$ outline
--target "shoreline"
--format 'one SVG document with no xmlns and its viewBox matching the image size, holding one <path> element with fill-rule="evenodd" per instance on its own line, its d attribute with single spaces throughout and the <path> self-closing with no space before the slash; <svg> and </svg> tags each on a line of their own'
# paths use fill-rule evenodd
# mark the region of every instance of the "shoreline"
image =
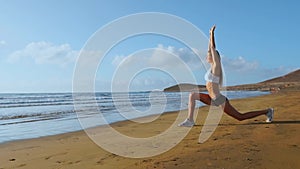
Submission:
<svg viewBox="0 0 300 169">
<path fill-rule="evenodd" d="M 274 122 L 270 124 L 264 122 L 265 118 L 264 116 L 240 122 L 224 114 L 218 127 L 208 141 L 202 144 L 198 144 L 198 138 L 209 107 L 205 106 L 198 109 L 197 125 L 193 127 L 189 133 L 180 143 L 170 150 L 160 155 L 152 157 L 139 159 L 133 159 L 121 157 L 106 151 L 99 147 L 87 136 L 83 130 L 56 135 L 30 139 L 11 141 L 0 144 L 0 169 L 13 168 L 98 168 L 102 169 L 117 168 L 198 168 L 230 168 L 296 168 L 300 166 L 298 158 L 300 154 L 300 138 L 299 133 L 300 115 L 298 101 L 300 98 L 300 91 L 294 91 L 290 92 L 282 92 L 254 97 L 241 99 L 229 100 L 238 110 L 244 112 L 250 110 L 262 109 L 271 106 L 275 108 L 275 113 Z M 142 124 L 137 124 L 131 121 L 123 121 L 110 124 L 117 130 L 130 136 L 141 137 L 147 137 L 161 132 L 169 126 L 176 117 L 178 112 L 164 112 L 160 117 L 153 122 Z"/>
<path fill-rule="evenodd" d="M 99 125 L 84 129 L 80 129 L 72 131 L 63 132 L 56 134 L 52 134 L 48 135 L 40 136 L 29 138 L 18 139 L 1 142 L 0 141 L 0 145 L 3 144 L 16 141 L 21 141 L 35 139 L 42 138 L 46 137 L 59 135 L 64 134 L 76 132 L 80 132 L 91 129 L 100 127 L 104 127 L 108 125 L 113 125 L 111 126 L 118 125 L 118 123 L 120 123 L 128 121 L 130 122 L 133 121 L 143 121 L 144 118 L 146 122 L 147 121 L 150 121 L 146 119 L 152 119 L 155 117 L 165 114 L 173 113 L 177 113 L 180 111 L 187 111 L 187 109 L 183 109 L 181 110 L 167 111 L 165 112 L 154 114 L 144 116 L 140 117 L 136 117 L 131 119 L 126 119 L 118 121 L 113 122 L 109 124 L 105 124 Z M 258 92 L 262 92 L 262 94 L 258 96 L 250 96 L 242 98 L 235 98 L 231 100 L 234 100 L 245 99 L 262 96 L 272 94 L 268 92 L 266 93 L 265 93 L 262 91 L 256 91 Z M 198 107 L 199 110 L 199 108 L 207 106 L 208 105 L 202 105 Z M 77 119 L 78 124 L 82 127 L 79 120 Z M 228 92 L 239 92 L 237 91 L 225 91 Z M 242 90 L 241 92 L 243 92 Z M 250 92 L 252 92 L 251 90 Z M 197 110 L 197 107 L 196 108 Z"/>
</svg>

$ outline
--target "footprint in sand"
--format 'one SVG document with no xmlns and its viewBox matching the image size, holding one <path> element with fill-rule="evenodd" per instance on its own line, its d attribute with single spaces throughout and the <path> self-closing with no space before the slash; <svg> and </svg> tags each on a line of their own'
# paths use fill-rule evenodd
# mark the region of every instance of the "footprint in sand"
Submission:
<svg viewBox="0 0 300 169">
<path fill-rule="evenodd" d="M 8 160 L 12 162 L 17 160 L 13 158 Z"/>
<path fill-rule="evenodd" d="M 51 158 L 56 156 L 65 155 L 69 153 L 67 152 L 64 152 L 60 153 L 54 154 L 50 156 L 47 156 L 43 159 L 47 160 L 51 159 Z"/>
<path fill-rule="evenodd" d="M 61 163 L 65 163 L 65 161 L 56 161 L 56 163 L 61 164 Z"/>
<path fill-rule="evenodd" d="M 26 164 L 21 164 L 17 167 L 22 167 L 26 166 Z"/>
<path fill-rule="evenodd" d="M 81 162 L 80 160 L 76 161 L 71 161 L 67 163 L 69 164 L 75 164 Z"/>
<path fill-rule="evenodd" d="M 299 149 L 300 147 L 298 145 L 294 144 L 293 145 L 289 145 L 289 147 L 294 148 L 295 148 Z"/>
<path fill-rule="evenodd" d="M 48 160 L 52 157 L 50 156 L 46 157 L 45 156 L 45 160 Z"/>
</svg>

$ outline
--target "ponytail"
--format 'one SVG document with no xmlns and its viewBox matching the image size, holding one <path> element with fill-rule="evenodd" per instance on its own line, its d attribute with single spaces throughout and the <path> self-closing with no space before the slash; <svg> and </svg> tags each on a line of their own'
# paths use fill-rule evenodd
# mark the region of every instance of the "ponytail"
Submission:
<svg viewBox="0 0 300 169">
<path fill-rule="evenodd" d="M 222 86 L 223 84 L 223 73 L 221 61 L 221 57 L 218 51 L 219 50 L 215 50 L 218 55 L 220 62 L 220 66 L 221 64 L 220 69 L 220 78 L 219 85 Z"/>
</svg>

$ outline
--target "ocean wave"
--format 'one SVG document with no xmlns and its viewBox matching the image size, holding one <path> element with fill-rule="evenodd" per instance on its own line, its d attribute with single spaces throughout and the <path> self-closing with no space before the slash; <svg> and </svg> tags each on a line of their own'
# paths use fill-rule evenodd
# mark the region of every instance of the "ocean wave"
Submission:
<svg viewBox="0 0 300 169">
<path fill-rule="evenodd" d="M 4 115 L 0 116 L 0 120 L 9 120 L 14 119 L 31 118 L 39 118 L 46 119 L 48 118 L 59 117 L 57 118 L 61 117 L 71 114 L 75 113 L 74 109 L 69 111 L 65 111 L 53 112 L 48 113 L 50 112 L 40 113 L 27 114 L 11 115 Z"/>
</svg>

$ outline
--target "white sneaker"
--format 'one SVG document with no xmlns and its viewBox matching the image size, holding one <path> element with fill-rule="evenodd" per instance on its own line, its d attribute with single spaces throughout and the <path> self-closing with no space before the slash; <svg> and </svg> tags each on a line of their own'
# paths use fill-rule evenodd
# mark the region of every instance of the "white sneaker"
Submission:
<svg viewBox="0 0 300 169">
<path fill-rule="evenodd" d="M 186 120 L 179 124 L 177 125 L 180 127 L 191 127 L 195 125 L 194 121 L 192 121 L 188 119 L 186 119 Z"/>
<path fill-rule="evenodd" d="M 267 115 L 266 113 L 267 118 L 266 122 L 271 123 L 273 119 L 274 113 L 274 109 L 273 108 L 269 108 Z"/>
</svg>

